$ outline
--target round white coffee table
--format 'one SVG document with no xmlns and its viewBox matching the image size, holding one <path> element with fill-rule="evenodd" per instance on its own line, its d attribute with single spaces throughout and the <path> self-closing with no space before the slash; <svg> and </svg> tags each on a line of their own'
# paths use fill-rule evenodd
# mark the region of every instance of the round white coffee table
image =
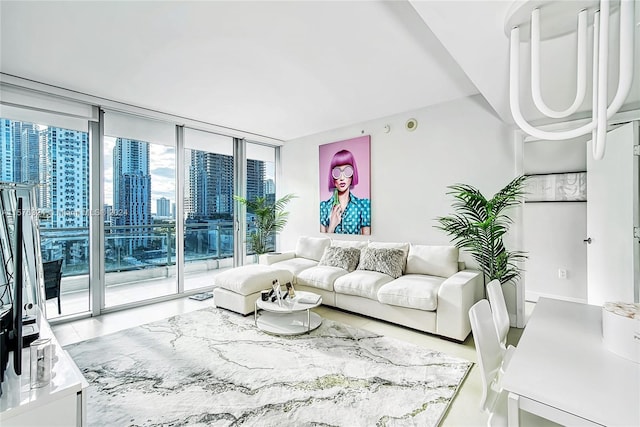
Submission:
<svg viewBox="0 0 640 427">
<path fill-rule="evenodd" d="M 284 299 L 280 306 L 278 302 L 262 301 L 259 297 L 256 301 L 254 309 L 254 319 L 256 327 L 260 330 L 271 334 L 280 335 L 298 335 L 307 333 L 319 327 L 322 322 L 322 317 L 310 310 L 322 304 L 322 299 L 320 295 L 309 292 L 301 291 L 296 291 L 296 297 L 292 300 L 288 298 Z M 264 312 L 258 313 L 260 308 Z M 306 300 L 310 302 L 301 302 Z"/>
</svg>

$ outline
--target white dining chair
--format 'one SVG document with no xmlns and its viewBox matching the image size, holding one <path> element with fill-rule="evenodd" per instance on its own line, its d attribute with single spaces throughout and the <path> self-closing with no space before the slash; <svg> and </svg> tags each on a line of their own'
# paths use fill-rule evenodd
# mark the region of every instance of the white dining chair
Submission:
<svg viewBox="0 0 640 427">
<path fill-rule="evenodd" d="M 484 299 L 474 304 L 469 311 L 469 315 L 473 337 L 475 345 L 482 383 L 482 392 L 480 404 L 481 409 L 489 414 L 488 427 L 507 426 L 508 422 L 507 415 L 507 400 L 508 392 L 502 388 L 501 381 L 504 369 L 503 365 L 505 354 L 509 351 L 516 351 L 513 346 L 502 347 L 498 337 L 491 308 L 488 300 Z M 556 424 L 525 411 L 520 411 L 520 426 L 556 426 Z"/>
<path fill-rule="evenodd" d="M 509 315 L 500 281 L 496 279 L 494 279 L 487 284 L 487 295 L 490 305 L 492 314 L 495 324 L 496 331 L 501 345 L 506 348 L 506 343 L 510 325 Z"/>
<path fill-rule="evenodd" d="M 507 338 L 510 326 L 510 319 L 503 292 L 502 285 L 499 280 L 495 279 L 487 283 L 487 294 L 496 331 L 500 344 L 504 351 L 504 360 L 502 369 L 504 370 L 508 364 L 513 354 L 515 347 L 507 345 Z"/>
</svg>

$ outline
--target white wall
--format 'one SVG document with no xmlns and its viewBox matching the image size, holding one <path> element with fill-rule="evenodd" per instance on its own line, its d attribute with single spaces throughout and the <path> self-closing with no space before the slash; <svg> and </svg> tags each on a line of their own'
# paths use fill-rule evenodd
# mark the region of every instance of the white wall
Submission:
<svg viewBox="0 0 640 427">
<path fill-rule="evenodd" d="M 493 113 L 482 97 L 477 96 L 419 110 L 285 142 L 281 154 L 283 168 L 281 181 L 277 184 L 279 195 L 294 193 L 300 197 L 290 204 L 290 221 L 280 236 L 279 250 L 293 249 L 298 235 L 319 236 L 319 215 L 318 146 L 324 144 L 367 134 L 371 135 L 371 169 L 372 241 L 404 241 L 427 244 L 449 244 L 450 240 L 443 232 L 434 228 L 436 217 L 450 214 L 452 199 L 446 195 L 448 184 L 467 183 L 476 186 L 487 196 L 491 196 L 515 177 L 513 133 Z M 412 132 L 405 131 L 404 124 L 410 117 L 418 120 L 418 128 Z M 515 295 L 511 293 L 506 298 L 511 312 L 515 314 Z M 389 133 L 382 131 L 387 123 L 392 127 Z M 462 257 L 469 263 L 471 258 Z"/>
<path fill-rule="evenodd" d="M 536 301 L 540 296 L 551 297 L 582 302 L 587 301 L 586 245 L 582 240 L 586 238 L 587 226 L 587 202 L 534 202 L 525 204 L 523 211 L 523 245 L 528 253 L 528 258 L 523 275 L 526 300 Z M 529 174 L 541 174 L 586 171 L 586 137 L 565 141 L 537 141 L 525 143 L 523 152 L 524 162 L 524 173 Z M 559 270 L 566 271 L 566 277 L 560 277 Z"/>
</svg>

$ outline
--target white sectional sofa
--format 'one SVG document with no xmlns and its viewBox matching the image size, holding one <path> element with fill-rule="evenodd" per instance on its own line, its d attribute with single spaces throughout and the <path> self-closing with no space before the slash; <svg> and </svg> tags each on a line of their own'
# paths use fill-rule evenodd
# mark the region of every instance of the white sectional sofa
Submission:
<svg viewBox="0 0 640 427">
<path fill-rule="evenodd" d="M 322 296 L 324 304 L 409 327 L 418 330 L 443 336 L 459 341 L 465 340 L 471 330 L 468 315 L 469 308 L 483 297 L 483 280 L 480 271 L 467 269 L 458 261 L 459 251 L 455 246 L 435 246 L 385 242 L 342 240 L 318 237 L 299 237 L 294 251 L 260 256 L 260 263 L 291 272 L 296 289 L 314 292 Z"/>
</svg>

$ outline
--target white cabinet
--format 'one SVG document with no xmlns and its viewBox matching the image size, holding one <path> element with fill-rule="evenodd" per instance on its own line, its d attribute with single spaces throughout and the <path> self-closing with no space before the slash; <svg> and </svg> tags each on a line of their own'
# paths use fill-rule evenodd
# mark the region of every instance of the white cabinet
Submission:
<svg viewBox="0 0 640 427">
<path fill-rule="evenodd" d="M 52 378 L 48 385 L 34 389 L 30 389 L 30 381 L 29 348 L 23 349 L 22 360 L 22 375 L 16 376 L 13 367 L 13 361 L 9 362 L 2 385 L 3 394 L 0 400 L 0 423 L 2 427 L 25 426 L 33 427 L 40 426 L 86 426 L 86 412 L 85 391 L 88 385 L 83 376 L 67 352 L 59 345 L 46 321 L 41 319 L 40 326 L 40 337 L 50 337 L 55 350 L 54 360 L 52 366 Z"/>
</svg>

